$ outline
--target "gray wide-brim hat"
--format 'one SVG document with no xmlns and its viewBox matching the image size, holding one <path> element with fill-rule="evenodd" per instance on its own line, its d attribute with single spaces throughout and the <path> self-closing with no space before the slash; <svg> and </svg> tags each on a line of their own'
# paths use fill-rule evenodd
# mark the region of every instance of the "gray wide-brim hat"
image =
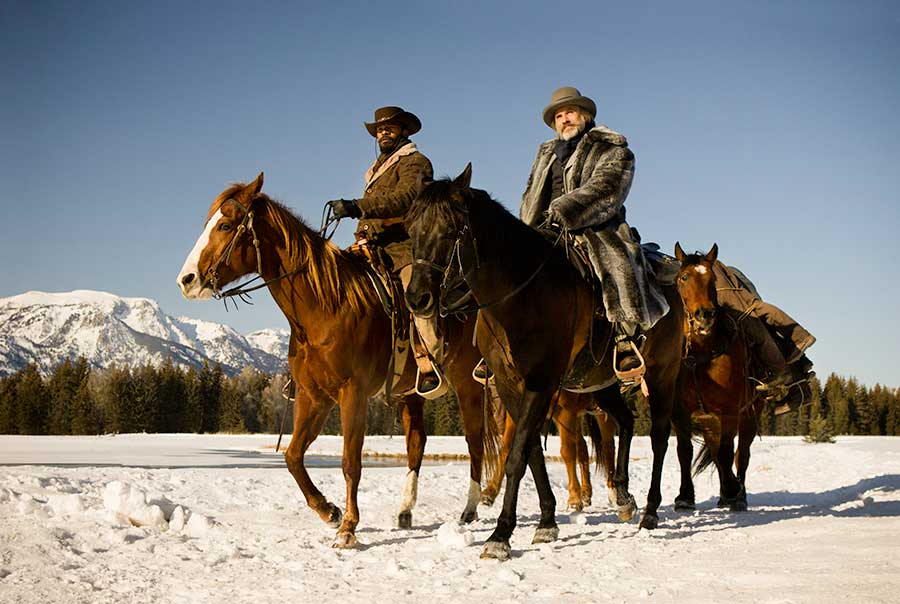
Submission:
<svg viewBox="0 0 900 604">
<path fill-rule="evenodd" d="M 565 86 L 559 88 L 552 93 L 550 103 L 543 111 L 543 120 L 549 127 L 555 130 L 554 121 L 554 117 L 559 108 L 566 106 L 575 106 L 585 110 L 590 114 L 592 119 L 596 118 L 596 106 L 593 100 L 582 95 L 577 88 L 569 86 Z"/>
<path fill-rule="evenodd" d="M 418 117 L 411 113 L 406 111 L 399 107 L 391 106 L 375 109 L 373 122 L 364 122 L 365 127 L 371 136 L 375 137 L 378 126 L 388 123 L 395 123 L 400 125 L 407 130 L 410 137 L 421 129 L 421 123 Z"/>
</svg>

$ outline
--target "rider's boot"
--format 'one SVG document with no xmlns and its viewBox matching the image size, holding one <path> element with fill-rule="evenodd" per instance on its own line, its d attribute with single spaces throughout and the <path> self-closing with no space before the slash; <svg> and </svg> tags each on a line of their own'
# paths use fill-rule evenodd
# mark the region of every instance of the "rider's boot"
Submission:
<svg viewBox="0 0 900 604">
<path fill-rule="evenodd" d="M 767 376 L 763 382 L 756 387 L 769 401 L 779 401 L 788 394 L 788 386 L 791 382 L 791 371 L 775 341 L 761 320 L 751 316 L 746 318 L 742 322 L 742 327 L 749 337 L 753 354 L 767 370 Z"/>
<path fill-rule="evenodd" d="M 622 322 L 616 322 L 615 327 L 616 336 L 613 354 L 613 368 L 618 379 L 625 385 L 633 385 L 640 384 L 646 369 L 643 357 L 640 352 L 639 345 L 644 339 L 637 324 Z"/>
</svg>

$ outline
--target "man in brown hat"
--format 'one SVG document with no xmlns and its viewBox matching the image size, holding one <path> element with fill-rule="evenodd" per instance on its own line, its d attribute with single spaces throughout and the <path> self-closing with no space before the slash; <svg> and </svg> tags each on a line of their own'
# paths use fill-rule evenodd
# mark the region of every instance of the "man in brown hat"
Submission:
<svg viewBox="0 0 900 604">
<path fill-rule="evenodd" d="M 555 90 L 543 112 L 543 122 L 556 132 L 556 137 L 541 144 L 527 183 L 520 210 L 520 219 L 532 226 L 550 225 L 567 230 L 575 236 L 576 244 L 584 250 L 597 277 L 607 318 L 616 328 L 614 368 L 622 383 L 639 383 L 645 369 L 639 349 L 643 331 L 650 329 L 670 308 L 643 254 L 637 233 L 626 223 L 624 203 L 631 186 L 634 170 L 634 157 L 624 136 L 604 126 L 595 124 L 596 104 L 573 87 L 566 86 Z"/>
<path fill-rule="evenodd" d="M 384 250 L 389 258 L 391 273 L 398 274 L 405 290 L 411 276 L 411 244 L 403 224 L 404 216 L 425 183 L 433 179 L 432 165 L 409 138 L 421 129 L 421 122 L 417 116 L 399 107 L 389 106 L 374 110 L 374 121 L 365 123 L 366 130 L 377 140 L 379 155 L 365 175 L 365 188 L 362 198 L 333 200 L 328 202 L 336 218 L 359 218 L 355 236 L 358 245 L 374 245 Z M 425 395 L 436 390 L 440 381 L 423 350 L 417 350 L 417 361 L 420 371 L 418 390 Z M 431 354 L 440 360 L 439 341 L 433 321 L 424 323 L 417 319 L 416 326 Z"/>
</svg>

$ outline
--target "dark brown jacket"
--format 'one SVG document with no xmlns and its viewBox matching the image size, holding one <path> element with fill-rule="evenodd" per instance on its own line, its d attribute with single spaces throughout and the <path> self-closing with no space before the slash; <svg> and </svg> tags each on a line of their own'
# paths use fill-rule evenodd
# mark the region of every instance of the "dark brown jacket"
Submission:
<svg viewBox="0 0 900 604">
<path fill-rule="evenodd" d="M 362 213 L 355 235 L 358 242 L 363 239 L 383 247 L 391 258 L 394 272 L 411 263 L 411 245 L 403 224 L 405 214 L 424 185 L 433 178 L 432 166 L 428 158 L 418 151 L 414 143 L 410 142 L 403 146 L 385 159 L 379 158 L 366 173 L 366 186 L 364 194 L 358 205 Z"/>
</svg>

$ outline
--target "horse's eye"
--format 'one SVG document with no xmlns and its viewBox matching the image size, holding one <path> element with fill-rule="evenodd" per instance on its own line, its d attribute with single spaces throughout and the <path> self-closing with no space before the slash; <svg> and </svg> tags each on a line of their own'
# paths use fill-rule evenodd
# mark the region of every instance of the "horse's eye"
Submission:
<svg viewBox="0 0 900 604">
<path fill-rule="evenodd" d="M 682 282 L 686 282 L 688 280 L 688 276 L 689 275 L 685 274 L 681 276 L 680 279 Z"/>
<path fill-rule="evenodd" d="M 229 223 L 221 223 L 218 227 L 219 232 L 220 231 L 227 231 L 231 230 L 231 224 Z"/>
</svg>

